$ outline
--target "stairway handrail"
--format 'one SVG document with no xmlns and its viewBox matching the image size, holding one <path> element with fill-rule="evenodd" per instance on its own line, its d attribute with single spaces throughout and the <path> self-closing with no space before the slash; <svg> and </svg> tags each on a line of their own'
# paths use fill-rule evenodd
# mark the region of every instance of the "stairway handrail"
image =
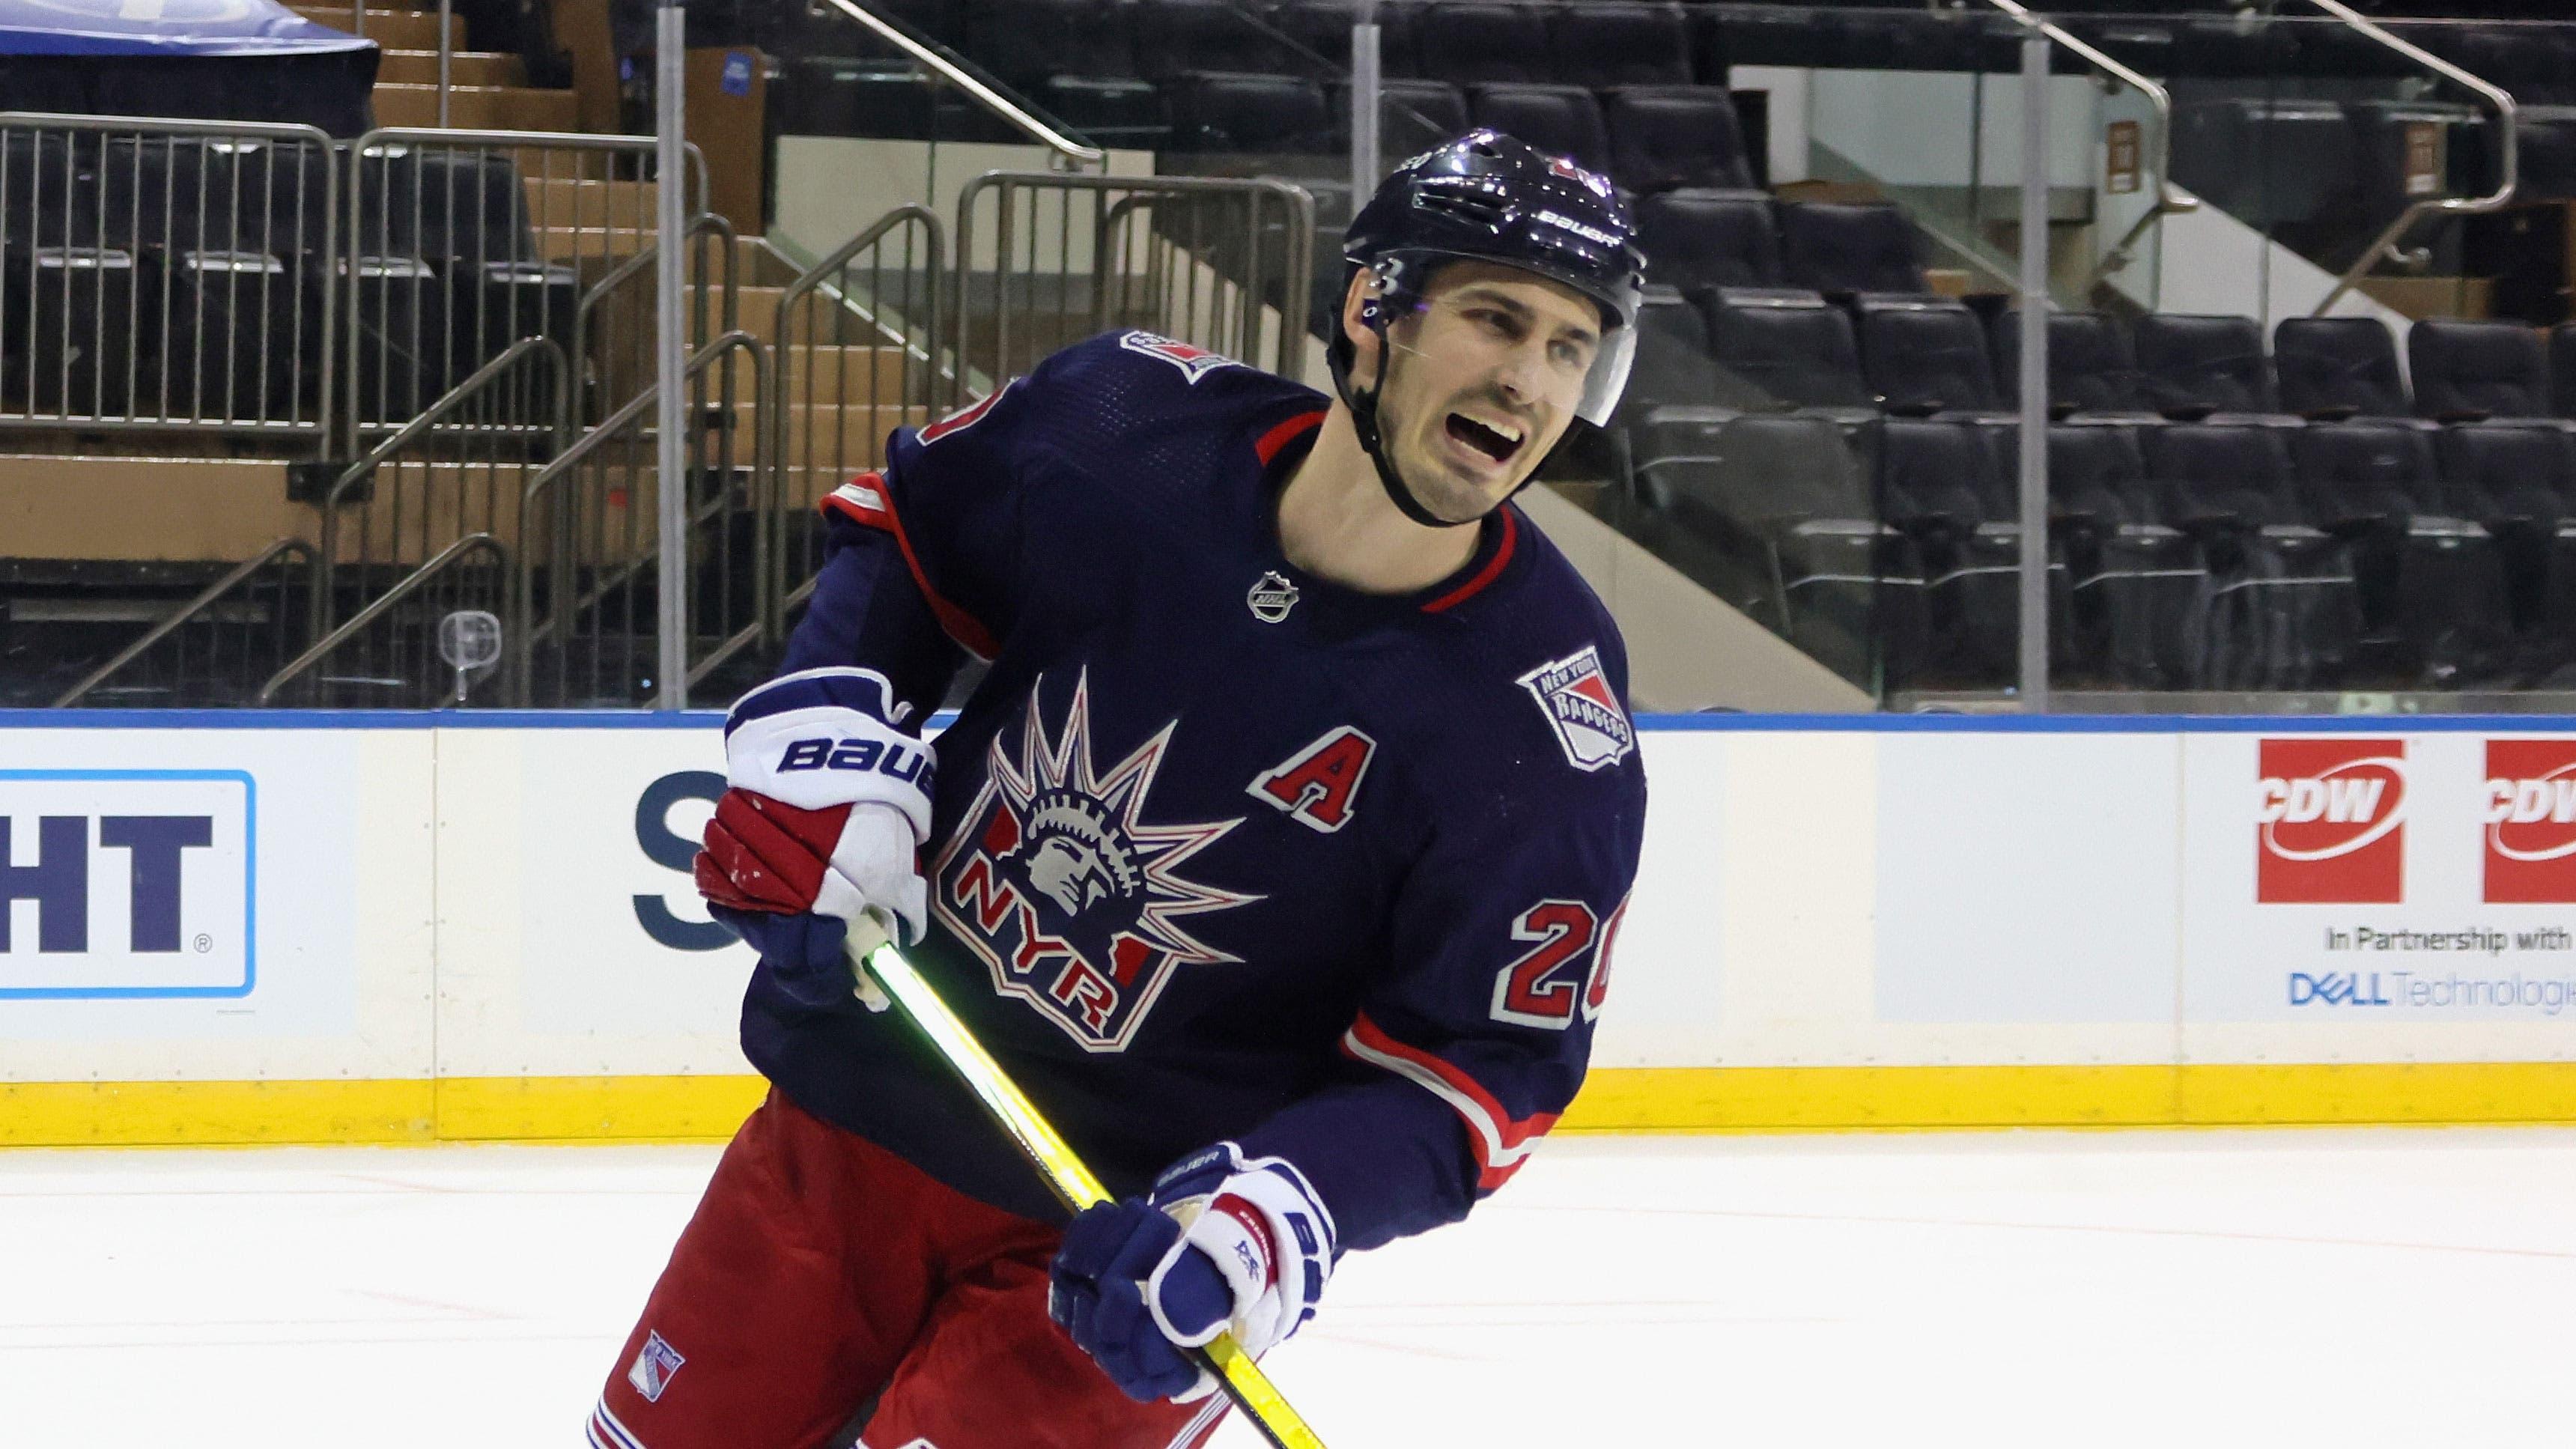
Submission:
<svg viewBox="0 0 2576 1449">
<path fill-rule="evenodd" d="M 268 707 L 277 692 L 305 670 L 324 659 L 350 637 L 444 571 L 454 561 L 468 552 L 488 552 L 506 568 L 510 551 L 489 531 L 478 531 L 455 540 L 382 595 L 318 641 L 270 678 L 254 700 L 258 707 Z"/>
<path fill-rule="evenodd" d="M 302 553 L 309 566 L 317 556 L 313 546 L 296 536 L 280 536 L 248 560 L 234 567 L 122 650 L 49 703 L 49 708 L 67 708 L 209 607 L 282 553 Z"/>
<path fill-rule="evenodd" d="M 2499 185 L 2485 196 L 2426 198 L 2410 204 L 2345 271 L 2311 315 L 2322 316 L 2380 262 L 2409 260 L 2397 247 L 2408 230 L 2427 214 L 2467 216 L 2491 213 L 2509 205 L 2519 186 L 2519 107 L 2510 92 L 2396 35 L 2338 0 L 2309 1 L 2364 37 L 2483 97 L 2496 109 L 2500 131 Z"/>
</svg>

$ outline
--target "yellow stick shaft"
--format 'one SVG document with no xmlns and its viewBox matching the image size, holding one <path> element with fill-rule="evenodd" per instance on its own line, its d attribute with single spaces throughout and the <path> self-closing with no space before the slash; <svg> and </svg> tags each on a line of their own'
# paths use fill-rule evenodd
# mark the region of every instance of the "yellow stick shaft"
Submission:
<svg viewBox="0 0 2576 1449">
<path fill-rule="evenodd" d="M 931 1043 L 1049 1182 L 1060 1199 L 1074 1212 L 1110 1200 L 1099 1181 L 930 985 L 892 945 L 884 943 L 857 960 Z M 1278 1449 L 1324 1449 L 1322 1442 L 1231 1337 L 1223 1334 L 1197 1352 L 1234 1402 Z"/>
</svg>

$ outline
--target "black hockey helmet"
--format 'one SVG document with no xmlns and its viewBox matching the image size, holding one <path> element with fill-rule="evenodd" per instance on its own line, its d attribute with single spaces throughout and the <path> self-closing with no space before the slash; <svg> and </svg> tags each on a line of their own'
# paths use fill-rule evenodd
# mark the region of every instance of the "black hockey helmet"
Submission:
<svg viewBox="0 0 2576 1449">
<path fill-rule="evenodd" d="M 1418 308 L 1430 273 L 1447 260 L 1482 260 L 1513 267 L 1572 288 L 1600 307 L 1605 335 L 1561 451 L 1580 429 L 1605 425 L 1615 411 L 1633 359 L 1644 264 L 1631 215 L 1607 180 L 1564 157 L 1552 156 L 1499 132 L 1481 128 L 1401 163 L 1355 216 L 1344 238 L 1344 295 L 1351 278 L 1364 268 L 1377 276 L 1380 289 L 1363 318 L 1383 338 L 1390 323 Z M 1338 391 L 1352 410 L 1362 441 L 1398 507 L 1421 523 L 1446 524 L 1419 508 L 1380 453 L 1375 414 L 1378 386 L 1362 397 L 1348 383 L 1354 350 L 1338 324 L 1338 306 L 1326 349 Z"/>
</svg>

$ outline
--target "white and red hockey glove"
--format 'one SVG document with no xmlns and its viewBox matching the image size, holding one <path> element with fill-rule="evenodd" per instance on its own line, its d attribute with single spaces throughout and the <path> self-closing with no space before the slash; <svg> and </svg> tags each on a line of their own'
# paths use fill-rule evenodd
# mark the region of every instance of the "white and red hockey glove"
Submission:
<svg viewBox="0 0 2576 1449">
<path fill-rule="evenodd" d="M 895 727 L 907 712 L 882 676 L 865 669 L 829 667 L 782 676 L 741 697 L 725 725 L 728 785 L 705 832 L 693 875 L 713 914 L 754 946 L 788 993 L 809 1005 L 827 1006 L 856 996 L 875 1010 L 886 1006 L 870 981 L 854 977 L 842 951 L 852 933 L 910 944 L 926 929 L 926 886 L 918 867 L 919 844 L 929 833 L 934 763 L 928 746 Z"/>
<path fill-rule="evenodd" d="M 1051 1271 L 1050 1314 L 1131 1398 L 1193 1400 L 1214 1390 L 1214 1379 L 1182 1353 L 1229 1330 L 1238 1346 L 1255 1357 L 1289 1337 L 1314 1315 L 1339 1251 L 1331 1215 L 1300 1171 L 1280 1158 L 1245 1159 L 1236 1143 L 1222 1142 L 1180 1161 L 1161 1176 L 1148 1196 L 1095 1206 L 1073 1218 Z"/>
</svg>

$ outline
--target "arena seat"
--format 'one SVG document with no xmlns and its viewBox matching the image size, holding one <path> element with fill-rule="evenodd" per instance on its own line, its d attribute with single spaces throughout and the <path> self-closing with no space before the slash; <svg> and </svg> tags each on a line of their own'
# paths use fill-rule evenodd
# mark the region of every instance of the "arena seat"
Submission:
<svg viewBox="0 0 2576 1449">
<path fill-rule="evenodd" d="M 2444 421 L 2476 421 L 2494 417 L 2543 417 L 2549 415 L 2551 392 L 2548 359 L 2542 336 L 2530 327 L 2515 322 L 2426 319 L 2416 322 L 2408 332 L 2408 353 L 2417 411 L 2422 416 Z"/>
<path fill-rule="evenodd" d="M 2200 540 L 2216 581 L 2204 678 L 2215 688 L 2316 688 L 2339 678 L 2360 633 L 2357 593 L 2346 548 L 2306 516 L 2286 438 L 2292 430 L 2246 423 L 2182 422 L 2146 429 L 2145 454 L 2164 518 Z"/>
<path fill-rule="evenodd" d="M 1609 142 L 1593 92 L 1579 86 L 1547 84 L 1491 84 L 1474 88 L 1469 107 L 1473 125 L 1496 129 L 1546 153 L 1568 157 L 1595 173 L 1608 171 L 1610 161 Z"/>
<path fill-rule="evenodd" d="M 2481 522 L 2497 542 L 2518 649 L 2533 673 L 2564 664 L 2576 653 L 2576 438 L 2554 426 L 2492 423 L 2441 429 L 2435 447 L 2445 494 L 2453 510 Z"/>
<path fill-rule="evenodd" d="M 1136 52 L 1144 77 L 1158 80 L 1190 72 L 1254 74 L 1307 73 L 1307 68 L 1278 34 L 1226 0 L 1124 0 L 1135 7 Z"/>
<path fill-rule="evenodd" d="M 2046 317 L 2049 406 L 2053 417 L 2062 418 L 2078 414 L 2135 414 L 2149 411 L 2141 394 L 2136 359 L 2129 333 L 2119 320 L 2105 313 L 2052 311 Z M 2003 407 L 2017 407 L 2020 382 L 2021 317 L 2017 311 L 2007 310 L 1994 314 L 1991 332 L 1995 379 Z"/>
<path fill-rule="evenodd" d="M 2548 360 L 2552 382 L 2552 412 L 2561 419 L 2576 419 L 2576 322 L 2562 322 L 2551 329 L 2548 341 Z"/>
<path fill-rule="evenodd" d="M 1790 202 L 1778 208 L 1785 273 L 1792 284 L 1828 294 L 1877 293 L 1923 294 L 1927 289 L 1914 228 L 1901 210 L 1891 203 Z"/>
<path fill-rule="evenodd" d="M 1407 155 L 1428 149 L 1466 131 L 1471 125 L 1467 100 L 1459 87 L 1444 81 L 1413 79 L 1390 79 L 1382 82 L 1379 117 L 1381 149 L 1390 155 Z M 1344 82 L 1329 86 L 1329 104 L 1338 124 L 1346 124 L 1349 108 L 1348 84 Z"/>
<path fill-rule="evenodd" d="M 2274 362 L 2282 408 L 2307 418 L 2330 420 L 2354 416 L 2393 418 L 2411 417 L 2412 409 L 2398 365 L 2393 338 L 2387 325 L 2374 318 L 2356 317 L 2284 318 L 2274 330 Z"/>
<path fill-rule="evenodd" d="M 1708 287 L 1779 288 L 1785 281 L 1772 201 L 1766 193 L 1680 188 L 1639 198 L 1635 210 L 1642 248 L 1648 257 L 1650 276 L 1686 290 Z"/>
<path fill-rule="evenodd" d="M 1605 94 L 1604 117 L 1610 136 L 1613 178 L 1632 191 L 1649 192 L 1685 187 L 1750 189 L 1754 183 L 1731 93 L 1719 87 L 1675 86 L 1629 86 L 1612 89 Z"/>
<path fill-rule="evenodd" d="M 1290 76 L 1201 73 L 1170 78 L 1162 88 L 1170 109 L 1173 145 L 1178 149 L 1208 152 L 1296 153 L 1329 151 L 1334 131 L 1321 86 L 1313 80 Z"/>
<path fill-rule="evenodd" d="M 1718 391 L 1706 320 L 1699 308 L 1672 286 L 1650 285 L 1645 288 L 1639 308 L 1637 348 L 1621 410 L 1640 419 L 1665 406 L 1703 406 L 1713 402 Z"/>
<path fill-rule="evenodd" d="M 2132 331 L 2144 398 L 2151 407 L 2169 417 L 2189 421 L 2221 414 L 2273 414 L 2278 404 L 2259 325 L 2251 317 L 2150 313 L 2135 319 Z"/>
<path fill-rule="evenodd" d="M 1885 422 L 1878 438 L 1879 494 L 1888 521 L 1910 540 L 1924 579 L 1922 673 L 1926 680 L 1953 686 L 2000 687 L 2013 677 L 2017 658 L 2020 529 L 2016 495 L 1992 430 L 1957 421 L 1894 417 Z M 2054 621 L 2062 638 L 2067 577 L 2063 564 L 2051 563 L 2049 585 Z"/>
<path fill-rule="evenodd" d="M 1949 412 L 1991 412 L 2000 406 L 1982 326 L 1966 306 L 1946 298 L 1866 299 L 1858 309 L 1859 347 L 1866 381 L 1887 413 L 1920 417 Z"/>
<path fill-rule="evenodd" d="M 1361 0 L 1289 0 L 1271 12 L 1271 21 L 1303 56 L 1319 59 L 1326 64 L 1312 72 L 1317 78 L 1331 80 L 1347 76 L 1351 55 L 1351 29 L 1360 20 Z M 1419 6 L 1383 3 L 1376 6 L 1381 74 L 1389 85 L 1415 75 L 1418 66 L 1413 51 L 1412 26 Z M 1303 73 L 1311 61 L 1302 61 L 1297 68 Z"/>
<path fill-rule="evenodd" d="M 2491 536 L 2478 523 L 2453 515 L 2444 498 L 2433 442 L 2426 430 L 2390 419 L 2312 425 L 2292 435 L 2291 446 L 2308 515 L 2352 544 L 2364 631 L 2401 647 L 2401 668 L 2440 681 L 2486 665 L 2507 629 L 2504 577 Z"/>
<path fill-rule="evenodd" d="M 2070 653 L 2073 666 L 2128 688 L 2193 689 L 2203 681 L 2212 582 L 2197 541 L 2165 521 L 2135 431 L 2128 426 L 2051 424 L 2047 436 L 2052 517 L 2070 570 Z"/>
<path fill-rule="evenodd" d="M 1414 25 L 1415 49 L 1423 76 L 1469 86 L 1502 83 L 1547 83 L 1552 79 L 1548 36 L 1543 12 L 1535 6 L 1491 0 L 1443 0 L 1422 10 Z"/>
<path fill-rule="evenodd" d="M 1547 8 L 1547 20 L 1554 74 L 1558 82 L 1599 89 L 1627 85 L 1690 84 L 1693 80 L 1687 30 L 1680 5 L 1639 0 L 1564 0 Z"/>
<path fill-rule="evenodd" d="M 1699 294 L 1719 374 L 1718 401 L 1750 412 L 1794 408 L 1871 408 L 1874 402 L 1864 382 L 1850 315 L 1810 293 L 1749 294 L 1713 290 Z"/>
</svg>

